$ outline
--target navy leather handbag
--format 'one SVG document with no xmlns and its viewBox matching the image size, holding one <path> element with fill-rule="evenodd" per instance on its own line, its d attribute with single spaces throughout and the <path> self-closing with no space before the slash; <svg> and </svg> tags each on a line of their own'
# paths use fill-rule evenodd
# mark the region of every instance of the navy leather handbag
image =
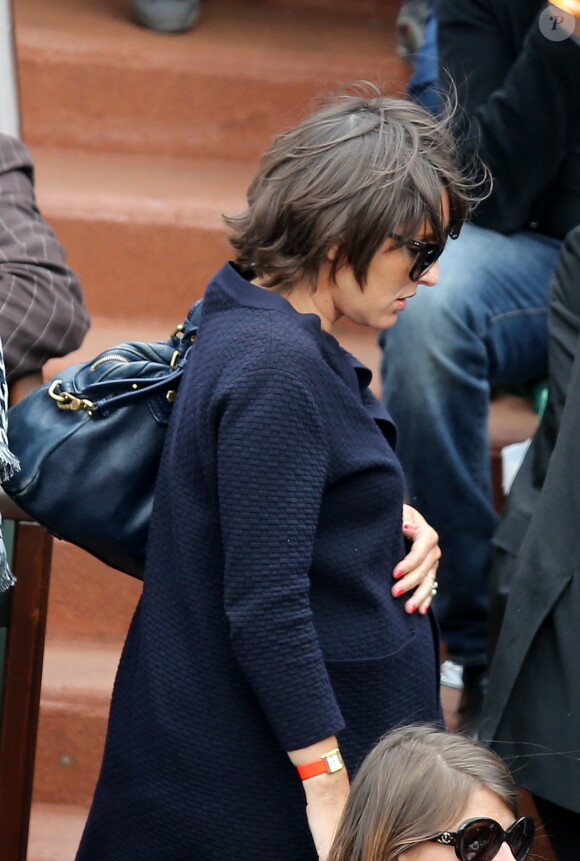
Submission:
<svg viewBox="0 0 580 861">
<path fill-rule="evenodd" d="M 153 343 L 127 342 L 116 346 L 87 362 L 73 366 L 40 387 L 9 410 L 8 421 L 9 445 L 21 463 L 21 470 L 3 485 L 6 492 L 21 508 L 54 535 L 81 547 L 111 566 L 141 579 L 143 575 L 147 535 L 153 502 L 154 487 L 168 422 L 189 350 L 195 340 L 202 304 L 201 299 L 191 309 L 186 320 L 167 342 Z"/>
</svg>

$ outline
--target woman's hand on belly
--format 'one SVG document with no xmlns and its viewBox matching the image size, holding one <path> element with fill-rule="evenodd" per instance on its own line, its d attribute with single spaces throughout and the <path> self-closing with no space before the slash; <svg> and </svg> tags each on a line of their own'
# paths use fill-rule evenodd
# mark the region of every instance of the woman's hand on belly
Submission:
<svg viewBox="0 0 580 861">
<path fill-rule="evenodd" d="M 403 535 L 412 542 L 411 551 L 394 567 L 393 576 L 396 582 L 392 589 L 392 593 L 395 598 L 412 591 L 405 605 L 406 612 L 411 613 L 418 611 L 425 615 L 434 596 L 438 564 L 441 556 L 438 534 L 427 522 L 419 512 L 411 506 L 403 504 Z"/>
</svg>

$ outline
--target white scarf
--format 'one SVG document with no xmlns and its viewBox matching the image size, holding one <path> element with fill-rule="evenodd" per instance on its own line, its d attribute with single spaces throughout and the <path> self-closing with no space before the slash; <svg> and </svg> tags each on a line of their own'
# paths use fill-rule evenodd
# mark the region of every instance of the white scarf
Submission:
<svg viewBox="0 0 580 861">
<path fill-rule="evenodd" d="M 0 342 L 0 484 L 7 480 L 20 469 L 18 461 L 8 447 L 7 428 L 8 393 L 2 348 Z M 16 582 L 10 569 L 1 530 L 2 521 L 0 515 L 0 592 L 5 591 Z"/>
</svg>

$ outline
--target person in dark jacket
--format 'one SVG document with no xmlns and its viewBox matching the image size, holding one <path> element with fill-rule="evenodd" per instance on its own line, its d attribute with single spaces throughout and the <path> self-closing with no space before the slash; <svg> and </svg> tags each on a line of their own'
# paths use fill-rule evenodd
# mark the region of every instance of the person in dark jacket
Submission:
<svg viewBox="0 0 580 861">
<path fill-rule="evenodd" d="M 439 721 L 437 646 L 429 612 L 438 557 L 437 542 L 414 511 L 416 530 L 404 528 L 402 472 L 394 451 L 395 430 L 389 415 L 369 390 L 370 372 L 340 347 L 330 331 L 340 317 L 374 328 L 393 326 L 420 282 L 433 285 L 437 279 L 437 260 L 450 233 L 457 233 L 469 208 L 470 189 L 454 164 L 452 137 L 419 106 L 380 97 L 374 92 L 339 97 L 274 141 L 249 189 L 247 211 L 226 219 L 237 262 L 226 264 L 207 286 L 197 341 L 188 361 L 169 427 L 156 490 L 142 596 L 127 639 L 116 682 L 102 770 L 77 858 L 82 861 L 116 858 L 185 861 L 312 861 L 325 858 L 348 790 L 349 777 L 384 731 L 404 721 Z M 405 552 L 403 535 L 415 533 L 414 561 Z"/>
<path fill-rule="evenodd" d="M 559 861 L 575 861 L 578 857 L 578 831 L 580 824 L 580 678 L 578 672 L 578 620 L 580 616 L 580 575 L 578 540 L 580 517 L 580 409 L 580 225 L 565 240 L 551 287 L 549 321 L 549 392 L 546 410 L 510 492 L 494 542 L 496 547 L 492 569 L 492 630 L 499 630 L 479 735 L 507 761 L 518 784 L 532 792 Z"/>
<path fill-rule="evenodd" d="M 557 41 L 546 23 L 543 0 L 436 0 L 441 86 L 455 85 L 460 108 L 456 131 L 465 164 L 478 151 L 494 179 L 492 193 L 479 205 L 458 241 L 448 246 L 440 262 L 441 274 L 437 292 L 419 288 L 421 298 L 395 328 L 383 336 L 384 360 L 382 371 L 384 399 L 400 430 L 400 455 L 409 487 L 410 499 L 437 529 L 442 543 L 441 588 L 434 607 L 450 659 L 465 668 L 464 678 L 480 678 L 486 655 L 491 538 L 499 521 L 492 504 L 487 421 L 491 386 L 544 378 L 547 372 L 547 312 L 549 283 L 564 236 L 580 222 L 580 112 L 578 108 L 578 81 L 580 77 L 580 40 L 573 34 Z"/>
</svg>

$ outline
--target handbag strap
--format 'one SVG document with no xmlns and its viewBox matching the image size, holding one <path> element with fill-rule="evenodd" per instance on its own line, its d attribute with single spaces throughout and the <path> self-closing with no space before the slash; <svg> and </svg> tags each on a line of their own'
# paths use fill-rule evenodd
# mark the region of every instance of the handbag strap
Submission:
<svg viewBox="0 0 580 861">
<path fill-rule="evenodd" d="M 191 307 L 183 323 L 178 325 L 169 342 L 180 355 L 184 356 L 194 342 L 198 332 L 200 319 L 203 305 L 203 299 L 200 299 Z"/>
<path fill-rule="evenodd" d="M 139 377 L 132 378 L 110 379 L 89 384 L 81 394 L 71 395 L 57 391 L 60 381 L 55 380 L 48 390 L 50 396 L 62 405 L 68 401 L 66 408 L 76 410 L 81 409 L 91 416 L 106 417 L 113 410 L 131 403 L 142 398 L 148 398 L 160 393 L 168 394 L 172 390 L 176 390 L 180 383 L 188 353 L 195 341 L 199 326 L 203 300 L 199 299 L 190 309 L 183 323 L 177 327 L 167 344 L 175 349 L 171 363 L 172 371 L 166 375 L 150 380 Z"/>
<path fill-rule="evenodd" d="M 167 375 L 153 380 L 145 381 L 141 378 L 127 379 L 96 383 L 85 390 L 85 397 L 94 403 L 93 411 L 101 416 L 107 416 L 112 410 L 129 404 L 141 398 L 146 398 L 177 388 L 183 374 L 184 363 Z M 118 395 L 110 392 L 115 389 L 121 389 Z M 102 392 L 103 398 L 98 397 Z"/>
</svg>

